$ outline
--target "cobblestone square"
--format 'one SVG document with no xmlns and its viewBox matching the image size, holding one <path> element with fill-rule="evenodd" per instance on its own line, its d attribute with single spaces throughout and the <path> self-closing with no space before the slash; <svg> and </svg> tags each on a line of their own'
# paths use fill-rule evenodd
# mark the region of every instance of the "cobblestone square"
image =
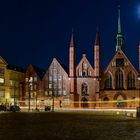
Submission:
<svg viewBox="0 0 140 140">
<path fill-rule="evenodd" d="M 26 113 L 21 112 L 17 113 L 13 113 L 11 112 L 5 113 L 0 113 L 0 139 L 3 140 L 59 140 L 57 139 L 66 140 L 133 140 L 138 140 L 140 137 L 140 120 L 138 119 L 128 117 L 121 115 L 116 115 L 115 113 L 107 112 L 108 113 L 103 112 L 81 111 L 75 111 L 67 112 L 69 111 L 65 112 L 56 112 Z"/>
</svg>

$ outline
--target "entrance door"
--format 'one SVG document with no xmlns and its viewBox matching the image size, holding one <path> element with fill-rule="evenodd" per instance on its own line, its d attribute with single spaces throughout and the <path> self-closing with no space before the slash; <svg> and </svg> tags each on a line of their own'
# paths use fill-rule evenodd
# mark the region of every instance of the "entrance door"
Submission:
<svg viewBox="0 0 140 140">
<path fill-rule="evenodd" d="M 88 101 L 84 96 L 81 101 L 81 107 L 86 108 L 88 108 Z"/>
</svg>

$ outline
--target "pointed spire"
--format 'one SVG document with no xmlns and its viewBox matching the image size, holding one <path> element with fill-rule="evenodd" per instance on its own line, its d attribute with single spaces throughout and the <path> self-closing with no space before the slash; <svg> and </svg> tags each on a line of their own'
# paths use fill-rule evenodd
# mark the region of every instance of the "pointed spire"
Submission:
<svg viewBox="0 0 140 140">
<path fill-rule="evenodd" d="M 121 30 L 121 23 L 120 10 L 120 4 L 118 7 L 118 33 L 119 33 L 123 32 Z"/>
<path fill-rule="evenodd" d="M 70 47 L 75 47 L 75 43 L 74 34 L 74 29 L 72 28 L 71 38 L 70 43 Z"/>
<path fill-rule="evenodd" d="M 95 44 L 96 45 L 100 46 L 100 41 L 99 32 L 97 31 L 96 33 Z"/>
<path fill-rule="evenodd" d="M 118 6 L 118 29 L 116 39 L 117 39 L 116 50 L 117 52 L 119 49 L 123 49 L 124 45 L 124 37 L 122 33 L 121 24 L 120 10 L 120 6 Z"/>
</svg>

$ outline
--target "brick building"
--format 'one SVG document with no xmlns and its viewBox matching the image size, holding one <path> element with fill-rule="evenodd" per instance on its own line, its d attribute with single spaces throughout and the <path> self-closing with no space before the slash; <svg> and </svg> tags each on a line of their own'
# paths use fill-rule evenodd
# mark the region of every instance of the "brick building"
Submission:
<svg viewBox="0 0 140 140">
<path fill-rule="evenodd" d="M 74 37 L 74 34 L 72 33 L 71 37 L 69 53 L 69 63 L 70 95 L 70 100 L 76 102 L 72 105 L 75 107 L 86 107 L 90 108 L 99 107 L 127 107 L 132 108 L 138 106 L 139 101 L 138 100 L 140 95 L 139 92 L 139 83 L 138 78 L 139 74 L 138 72 L 133 65 L 129 60 L 125 54 L 123 50 L 124 48 L 124 38 L 121 27 L 120 8 L 118 11 L 118 29 L 116 39 L 117 40 L 116 47 L 116 51 L 112 59 L 107 66 L 105 70 L 102 70 L 100 64 L 100 55 L 101 57 L 100 48 L 101 48 L 100 41 L 99 33 L 97 31 L 96 35 L 94 47 L 94 66 L 93 68 L 87 59 L 85 54 L 83 54 L 82 58 L 78 65 L 77 66 L 75 65 L 76 61 L 76 49 Z M 139 46 L 139 57 L 140 55 L 140 44 Z"/>
<path fill-rule="evenodd" d="M 100 60 L 101 54 L 100 49 L 101 51 L 100 37 L 98 32 L 96 33 L 95 42 L 93 46 L 94 54 L 93 61 L 95 66 L 92 66 L 86 57 L 86 54 L 82 54 L 82 58 L 76 67 L 76 49 L 74 33 L 72 32 L 70 41 L 69 52 L 69 67 L 68 71 L 64 65 L 62 65 L 55 57 L 49 67 L 45 70 L 39 68 L 31 64 L 28 67 L 25 73 L 17 71 L 17 69 L 11 69 L 7 67 L 7 63 L 4 59 L 0 58 L 0 103 L 9 102 L 9 103 L 13 102 L 13 93 L 18 92 L 16 95 L 18 95 L 19 103 L 24 106 L 33 107 L 51 106 L 57 108 L 91 108 L 106 107 L 110 108 L 123 107 L 134 108 L 139 105 L 140 87 L 139 71 L 137 71 L 133 65 L 129 60 L 123 51 L 125 43 L 124 42 L 124 38 L 121 27 L 120 10 L 118 10 L 118 29 L 116 39 L 116 47 L 114 55 L 108 65 L 107 65 L 105 70 L 101 70 Z M 10 88 L 9 82 L 13 85 L 13 80 L 14 78 L 14 89 Z M 139 64 L 140 62 L 140 44 L 139 46 Z M 21 88 L 19 91 L 17 90 L 16 86 Z"/>
</svg>

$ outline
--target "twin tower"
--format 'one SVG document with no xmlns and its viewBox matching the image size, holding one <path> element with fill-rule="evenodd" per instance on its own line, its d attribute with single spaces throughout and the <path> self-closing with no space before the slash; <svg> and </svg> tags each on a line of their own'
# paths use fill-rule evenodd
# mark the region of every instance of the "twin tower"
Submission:
<svg viewBox="0 0 140 140">
<path fill-rule="evenodd" d="M 79 76 L 76 71 L 77 70 L 76 63 L 76 49 L 75 42 L 74 33 L 72 32 L 71 36 L 69 52 L 69 70 L 70 90 L 71 97 L 72 97 L 74 101 L 79 100 L 78 97 L 79 95 L 77 93 L 78 90 L 77 89 L 79 85 L 77 82 L 78 82 L 78 76 Z M 100 73 L 100 41 L 99 32 L 97 32 L 96 35 L 94 47 L 94 62 L 93 75 L 90 77 L 94 79 L 93 85 L 96 89 L 97 90 L 93 93 L 99 93 L 100 87 L 101 76 Z M 116 37 L 116 53 L 118 50 L 122 50 L 124 47 L 124 39 L 121 28 L 121 24 L 120 11 L 120 7 L 118 10 L 118 29 Z M 80 76 L 82 82 L 82 78 L 85 78 L 85 76 Z M 97 98 L 96 96 L 95 98 Z"/>
</svg>

